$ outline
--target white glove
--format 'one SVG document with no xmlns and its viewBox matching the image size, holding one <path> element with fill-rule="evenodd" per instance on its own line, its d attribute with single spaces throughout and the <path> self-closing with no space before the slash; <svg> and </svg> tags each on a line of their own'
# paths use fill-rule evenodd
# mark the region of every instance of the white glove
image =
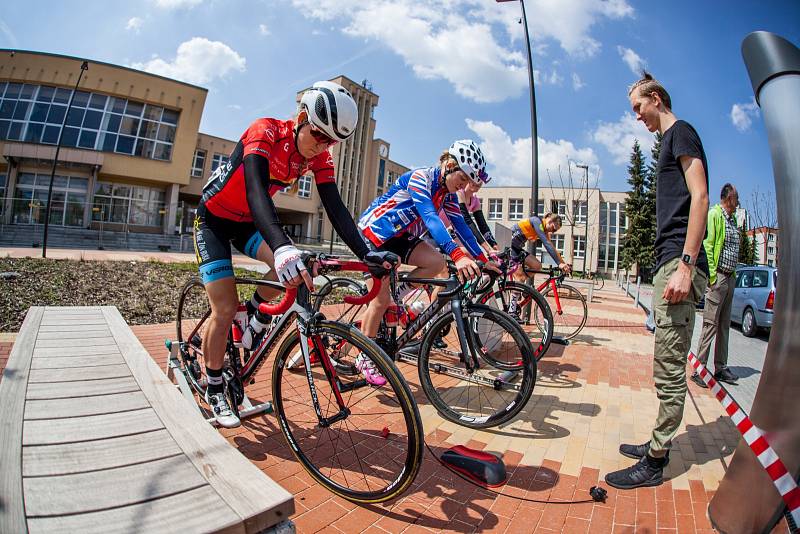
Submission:
<svg viewBox="0 0 800 534">
<path fill-rule="evenodd" d="M 306 268 L 301 259 L 301 252 L 293 245 L 289 244 L 280 247 L 274 251 L 274 267 L 281 282 L 286 282 L 300 275 L 301 271 L 305 271 Z"/>
</svg>

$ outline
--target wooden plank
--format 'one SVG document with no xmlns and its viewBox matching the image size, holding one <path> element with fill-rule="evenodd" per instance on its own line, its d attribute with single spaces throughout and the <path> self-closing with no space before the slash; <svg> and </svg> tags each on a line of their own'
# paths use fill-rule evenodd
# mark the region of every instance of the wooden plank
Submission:
<svg viewBox="0 0 800 534">
<path fill-rule="evenodd" d="M 235 513 L 224 503 L 212 488 L 206 486 L 156 500 L 113 509 L 77 515 L 29 518 L 28 525 L 30 534 L 72 534 L 145 533 L 150 532 L 167 533 L 210 532 L 243 533 L 244 529 Z"/>
<path fill-rule="evenodd" d="M 283 520 L 294 513 L 293 497 L 246 459 L 200 416 L 195 407 L 186 402 L 133 334 L 115 307 L 103 307 L 103 312 L 126 361 L 143 392 L 182 450 L 234 511 L 241 517 L 249 531 L 258 532 Z"/>
<path fill-rule="evenodd" d="M 0 498 L 2 502 L 0 509 L 0 532 L 7 533 L 26 532 L 26 524 L 21 471 L 21 438 L 23 427 L 23 417 L 28 374 L 37 333 L 44 309 L 40 307 L 31 307 L 28 311 L 13 346 L 0 383 L 0 455 Z"/>
<path fill-rule="evenodd" d="M 104 470 L 58 476 L 23 478 L 25 509 L 28 517 L 83 513 L 138 503 L 205 486 L 207 482 L 183 454 L 140 464 Z"/>
<path fill-rule="evenodd" d="M 135 434 L 161 429 L 164 425 L 151 408 L 119 413 L 59 419 L 25 421 L 22 433 L 22 446 L 81 442 Z"/>
<path fill-rule="evenodd" d="M 148 401 L 140 391 L 135 391 L 117 394 L 82 397 L 78 398 L 35 400 L 27 400 L 25 408 L 24 420 L 30 420 L 53 419 L 96 415 L 137 410 L 149 407 Z"/>
<path fill-rule="evenodd" d="M 124 364 L 124 360 L 120 353 L 115 355 L 93 356 L 50 357 L 44 358 L 34 357 L 31 365 L 31 369 L 54 369 L 80 367 L 89 367 L 101 365 Z"/>
<path fill-rule="evenodd" d="M 63 318 L 51 316 L 42 322 L 45 325 L 51 326 L 68 325 L 97 325 L 102 326 L 104 323 L 102 319 L 92 317 L 84 318 L 75 317 L 71 318 Z"/>
<path fill-rule="evenodd" d="M 68 382 L 56 382 L 33 384 L 29 384 L 26 394 L 26 399 L 53 399 L 101 395 L 134 391 L 139 391 L 138 383 L 130 375 L 129 377 L 112 379 Z"/>
<path fill-rule="evenodd" d="M 48 476 L 92 471 L 119 467 L 146 462 L 181 454 L 180 449 L 166 430 L 160 430 L 127 436 L 78 443 L 38 446 L 27 446 L 22 449 L 23 477 Z"/>
<path fill-rule="evenodd" d="M 118 378 L 128 376 L 132 373 L 125 364 L 120 364 L 116 365 L 104 365 L 92 367 L 65 369 L 42 369 L 30 370 L 29 383 L 81 381 L 112 378 Z"/>
<path fill-rule="evenodd" d="M 110 336 L 110 332 L 107 328 L 102 330 L 88 330 L 44 332 L 40 331 L 38 337 L 37 341 L 56 339 L 56 340 L 73 339 L 82 339 L 87 340 L 88 344 L 93 342 L 91 340 L 98 338 L 107 338 Z"/>
<path fill-rule="evenodd" d="M 81 339 L 37 339 L 36 345 L 36 349 L 47 348 L 61 348 L 78 347 L 78 348 L 96 345 L 110 345 L 111 339 L 110 337 L 102 337 L 100 338 L 94 338 L 91 342 Z"/>
<path fill-rule="evenodd" d="M 108 328 L 107 325 L 45 325 L 41 326 L 39 332 L 66 331 L 81 331 L 87 328 L 91 328 L 93 330 L 104 330 Z"/>
<path fill-rule="evenodd" d="M 109 354 L 121 354 L 116 344 L 105 342 L 102 344 L 88 344 L 83 347 L 62 347 L 36 348 L 36 358 L 55 356 L 57 357 L 64 356 L 70 356 L 74 355 L 81 356 Z"/>
</svg>

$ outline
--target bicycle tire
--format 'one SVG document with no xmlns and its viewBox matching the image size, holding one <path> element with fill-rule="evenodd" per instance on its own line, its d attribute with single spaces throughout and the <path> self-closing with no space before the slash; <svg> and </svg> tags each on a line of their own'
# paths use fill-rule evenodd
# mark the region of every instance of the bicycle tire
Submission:
<svg viewBox="0 0 800 534">
<path fill-rule="evenodd" d="M 502 287 L 498 287 L 495 291 L 482 295 L 479 301 L 480 304 L 487 304 L 494 299 L 494 303 L 504 312 L 510 315 L 513 319 L 518 320 L 514 315 L 509 314 L 509 307 L 511 300 L 511 296 L 515 293 L 519 294 L 517 306 L 519 310 L 524 309 L 530 302 L 532 307 L 530 315 L 521 325 L 526 332 L 534 347 L 534 356 L 537 361 L 542 358 L 549 348 L 553 338 L 553 327 L 552 312 L 545 298 L 537 291 L 526 284 L 510 281 L 504 283 Z M 539 314 L 542 327 L 533 319 Z M 535 328 L 529 328 L 535 324 Z"/>
<path fill-rule="evenodd" d="M 286 364 L 301 339 L 296 331 L 286 337 L 276 355 L 272 375 L 273 402 L 280 428 L 293 454 L 310 475 L 323 486 L 338 496 L 357 503 L 380 503 L 393 499 L 409 488 L 421 466 L 424 441 L 421 419 L 411 391 L 395 365 L 377 345 L 352 326 L 322 319 L 314 326 L 316 338 L 336 346 L 336 340 L 366 354 L 387 380 L 387 384 L 377 387 L 362 385 L 342 394 L 342 398 L 349 402 L 357 395 L 364 395 L 352 405 L 348 404 L 349 416 L 322 429 L 312 403 L 297 409 L 304 397 L 311 395 L 304 362 L 302 373 L 290 372 Z M 312 364 L 311 374 L 315 376 L 315 393 L 322 411 L 332 407 L 338 412 L 338 405 L 325 393 L 331 391 L 322 364 Z M 345 472 L 371 463 L 367 473 L 349 475 Z M 368 398 L 375 393 L 382 411 L 370 407 Z M 340 444 L 354 446 L 349 454 L 343 455 L 337 451 Z M 351 484 L 363 481 L 368 488 L 355 490 Z M 389 473 L 388 480 L 382 483 L 374 478 Z M 386 414 L 395 405 L 398 411 L 390 415 Z M 366 403 L 363 407 L 353 410 L 363 399 Z M 371 479 L 376 488 L 369 487 Z M 304 422 L 308 430 L 300 428 Z M 399 427 L 405 437 L 398 434 Z M 353 381 L 345 384 L 358 385 Z M 352 377 L 341 377 L 349 381 Z"/>
<path fill-rule="evenodd" d="M 493 427 L 509 421 L 523 409 L 531 397 L 536 380 L 536 364 L 533 347 L 521 327 L 508 315 L 492 307 L 478 304 L 470 304 L 464 309 L 466 324 L 471 325 L 473 321 L 492 322 L 504 333 L 510 335 L 498 341 L 491 349 L 509 350 L 509 354 L 523 362 L 513 370 L 521 371 L 522 376 L 518 386 L 508 387 L 500 380 L 501 370 L 495 367 L 480 367 L 469 375 L 459 359 L 460 354 L 433 348 L 433 342 L 442 330 L 455 320 L 452 313 L 444 314 L 434 321 L 421 343 L 418 364 L 418 370 L 421 387 L 428 398 L 442 417 L 459 425 L 477 429 Z M 486 361 L 484 350 L 478 351 L 482 340 L 477 340 L 471 327 L 467 331 L 467 341 L 472 354 L 478 354 L 481 360 Z M 441 380 L 437 386 L 431 373 L 440 374 L 443 369 L 465 369 L 461 381 L 448 371 L 442 375 L 457 380 Z M 448 342 L 454 346 L 459 346 L 454 326 Z M 483 409 L 483 399 L 489 401 L 489 408 Z M 490 393 L 498 402 L 490 401 Z M 462 401 L 466 392 L 466 404 Z M 485 382 L 493 382 L 494 387 Z M 477 399 L 477 404 L 469 402 Z M 505 346 L 513 343 L 513 347 Z"/>
<path fill-rule="evenodd" d="M 588 316 L 588 308 L 585 298 L 578 289 L 568 284 L 557 285 L 561 311 L 556 305 L 552 285 L 548 285 L 541 293 L 552 310 L 553 336 L 567 340 L 576 337 L 585 326 Z M 544 328 L 544 318 L 536 317 L 536 322 L 540 329 Z"/>
<path fill-rule="evenodd" d="M 361 313 L 363 306 L 357 306 L 348 304 L 343 301 L 345 296 L 362 296 L 367 294 L 366 284 L 354 279 L 346 277 L 335 277 L 329 279 L 314 295 L 314 299 L 312 303 L 314 311 L 318 312 L 323 311 L 330 320 L 339 321 L 347 323 L 353 323 L 356 317 Z M 327 308 L 322 310 L 323 305 Z"/>
<path fill-rule="evenodd" d="M 595 287 L 593 287 L 597 290 L 602 290 L 604 286 L 604 278 L 597 276 L 596 275 L 594 279 Z"/>
<path fill-rule="evenodd" d="M 176 317 L 176 333 L 183 371 L 190 385 L 202 397 L 205 392 L 205 375 L 206 364 L 202 348 L 202 334 L 204 330 L 203 324 L 210 314 L 210 307 L 204 285 L 199 278 L 195 277 L 187 281 L 181 290 L 178 302 Z M 193 339 L 188 339 L 190 335 Z"/>
</svg>

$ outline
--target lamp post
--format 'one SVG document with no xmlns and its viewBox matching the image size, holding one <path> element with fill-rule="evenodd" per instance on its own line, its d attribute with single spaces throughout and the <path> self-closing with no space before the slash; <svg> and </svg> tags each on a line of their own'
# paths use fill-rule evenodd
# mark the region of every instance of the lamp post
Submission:
<svg viewBox="0 0 800 534">
<path fill-rule="evenodd" d="M 77 91 L 83 74 L 88 68 L 88 61 L 83 61 L 80 68 L 80 72 L 76 82 L 75 87 L 70 97 L 61 127 L 52 166 L 48 192 L 46 214 L 44 226 L 43 243 L 42 257 L 46 258 L 47 243 L 48 235 L 49 221 L 51 212 L 53 183 L 60 150 L 62 143 L 65 127 L 67 118 L 71 109 L 75 95 Z"/>
<path fill-rule="evenodd" d="M 576 167 L 585 170 L 586 198 L 586 207 L 584 223 L 585 230 L 584 235 L 585 240 L 584 245 L 583 270 L 584 275 L 588 275 L 587 261 L 588 243 L 588 222 L 589 202 L 588 198 L 589 194 L 588 189 L 588 172 L 589 166 L 585 164 L 576 164 Z"/>
</svg>

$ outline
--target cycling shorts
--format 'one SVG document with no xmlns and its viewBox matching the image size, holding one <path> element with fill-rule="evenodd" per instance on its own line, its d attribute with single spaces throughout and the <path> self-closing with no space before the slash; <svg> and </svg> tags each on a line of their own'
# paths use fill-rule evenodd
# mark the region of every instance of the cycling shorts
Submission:
<svg viewBox="0 0 800 534">
<path fill-rule="evenodd" d="M 406 232 L 390 238 L 378 247 L 365 239 L 365 241 L 371 250 L 388 251 L 398 255 L 404 264 L 408 264 L 408 260 L 411 254 L 416 247 L 423 240 L 418 237 Z"/>
<path fill-rule="evenodd" d="M 257 251 L 263 240 L 262 236 L 257 230 L 253 222 L 239 222 L 215 216 L 202 204 L 198 208 L 194 223 L 194 242 L 197 261 L 199 265 L 199 271 L 203 284 L 234 276 L 231 243 L 237 250 L 256 260 Z"/>
</svg>

